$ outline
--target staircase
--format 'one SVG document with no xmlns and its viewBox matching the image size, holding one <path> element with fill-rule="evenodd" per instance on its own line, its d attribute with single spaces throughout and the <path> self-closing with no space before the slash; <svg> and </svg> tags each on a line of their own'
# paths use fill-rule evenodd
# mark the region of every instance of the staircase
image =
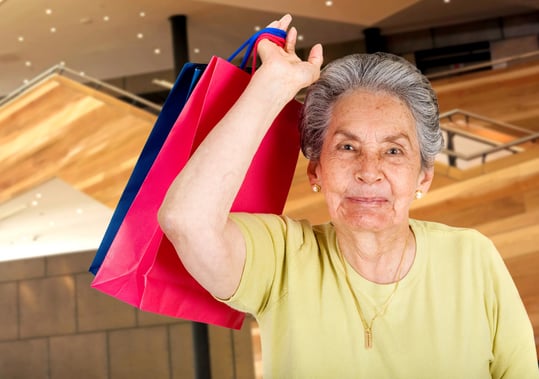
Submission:
<svg viewBox="0 0 539 379">
<path fill-rule="evenodd" d="M 0 101 L 0 204 L 24 192 L 32 189 L 53 178 L 58 178 L 111 208 L 115 207 L 156 118 L 159 108 L 137 97 L 86 77 L 67 76 L 68 68 L 55 66 L 31 83 Z M 119 100 L 120 96 L 129 99 L 130 103 Z"/>
</svg>

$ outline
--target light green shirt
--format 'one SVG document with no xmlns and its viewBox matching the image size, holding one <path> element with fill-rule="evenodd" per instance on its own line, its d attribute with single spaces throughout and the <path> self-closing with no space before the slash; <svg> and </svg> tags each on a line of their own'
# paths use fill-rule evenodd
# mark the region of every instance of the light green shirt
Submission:
<svg viewBox="0 0 539 379">
<path fill-rule="evenodd" d="M 474 230 L 453 228 L 440 224 L 409 220 L 417 241 L 416 258 L 410 271 L 402 280 L 385 314 L 377 318 L 373 327 L 373 347 L 365 350 L 363 328 L 352 297 L 356 295 L 368 321 L 394 288 L 394 284 L 381 285 L 365 280 L 349 266 L 348 271 L 354 292 L 353 296 L 345 282 L 343 267 L 339 260 L 335 232 L 331 224 L 312 227 L 306 222 L 273 215 L 232 214 L 232 218 L 240 227 L 246 240 L 247 256 L 240 284 L 235 294 L 227 303 L 237 309 L 253 314 L 260 327 L 264 373 L 264 378 L 325 378 L 413 379 L 474 378 L 539 378 L 532 328 L 516 288 L 500 256 L 491 242 Z"/>
</svg>

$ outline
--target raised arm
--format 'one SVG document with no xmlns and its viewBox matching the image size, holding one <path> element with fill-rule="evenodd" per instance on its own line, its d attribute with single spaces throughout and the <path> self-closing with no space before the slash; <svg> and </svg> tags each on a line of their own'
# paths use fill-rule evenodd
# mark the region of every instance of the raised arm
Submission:
<svg viewBox="0 0 539 379">
<path fill-rule="evenodd" d="M 323 58 L 321 45 L 316 45 L 312 48 L 307 61 L 301 61 L 295 53 L 297 31 L 292 27 L 288 33 L 284 49 L 267 40 L 259 41 L 258 51 L 262 64 L 237 102 L 201 144 L 169 189 L 159 212 L 159 222 L 165 234 L 175 247 L 185 267 L 201 285 L 214 295 L 221 298 L 228 298 L 233 295 L 239 283 L 245 259 L 245 246 L 243 237 L 237 227 L 229 218 L 230 209 L 253 157 L 266 132 L 283 107 L 302 89 L 318 79 Z M 287 30 L 292 18 L 286 14 L 281 20 L 273 22 L 268 26 Z"/>
</svg>

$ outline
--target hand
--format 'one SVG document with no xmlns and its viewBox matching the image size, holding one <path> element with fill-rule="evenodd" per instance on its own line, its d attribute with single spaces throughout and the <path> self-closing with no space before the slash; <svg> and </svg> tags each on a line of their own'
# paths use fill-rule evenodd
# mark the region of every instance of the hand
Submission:
<svg viewBox="0 0 539 379">
<path fill-rule="evenodd" d="M 267 84 L 280 86 L 279 91 L 284 91 L 284 94 L 291 98 L 296 95 L 298 91 L 316 81 L 320 74 L 320 69 L 323 62 L 323 52 L 321 44 L 317 44 L 311 48 L 307 61 L 303 61 L 296 55 L 295 50 L 297 35 L 297 30 L 293 27 L 288 31 L 284 49 L 269 40 L 263 40 L 258 43 L 258 53 L 262 61 L 261 67 L 256 71 L 255 77 L 265 76 Z M 292 20 L 291 16 L 287 14 L 280 19 L 269 24 L 268 27 L 278 28 L 285 31 L 287 30 Z M 270 89 L 266 86 L 266 90 Z"/>
</svg>

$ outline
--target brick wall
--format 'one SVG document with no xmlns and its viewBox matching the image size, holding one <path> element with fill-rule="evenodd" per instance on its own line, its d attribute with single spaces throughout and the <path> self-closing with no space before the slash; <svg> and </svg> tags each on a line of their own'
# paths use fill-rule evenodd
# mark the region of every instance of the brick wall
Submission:
<svg viewBox="0 0 539 379">
<path fill-rule="evenodd" d="M 17 261 L 0 262 L 0 378 L 5 379 L 94 379 L 148 379 L 194 379 L 193 353 L 191 323 L 186 321 L 143 312 L 92 289 L 90 285 L 93 276 L 86 271 L 95 253 L 89 252 L 61 255 Z M 213 378 L 241 379 L 254 378 L 254 370 L 250 322 L 246 321 L 241 331 L 209 326 L 211 371 Z"/>
</svg>

